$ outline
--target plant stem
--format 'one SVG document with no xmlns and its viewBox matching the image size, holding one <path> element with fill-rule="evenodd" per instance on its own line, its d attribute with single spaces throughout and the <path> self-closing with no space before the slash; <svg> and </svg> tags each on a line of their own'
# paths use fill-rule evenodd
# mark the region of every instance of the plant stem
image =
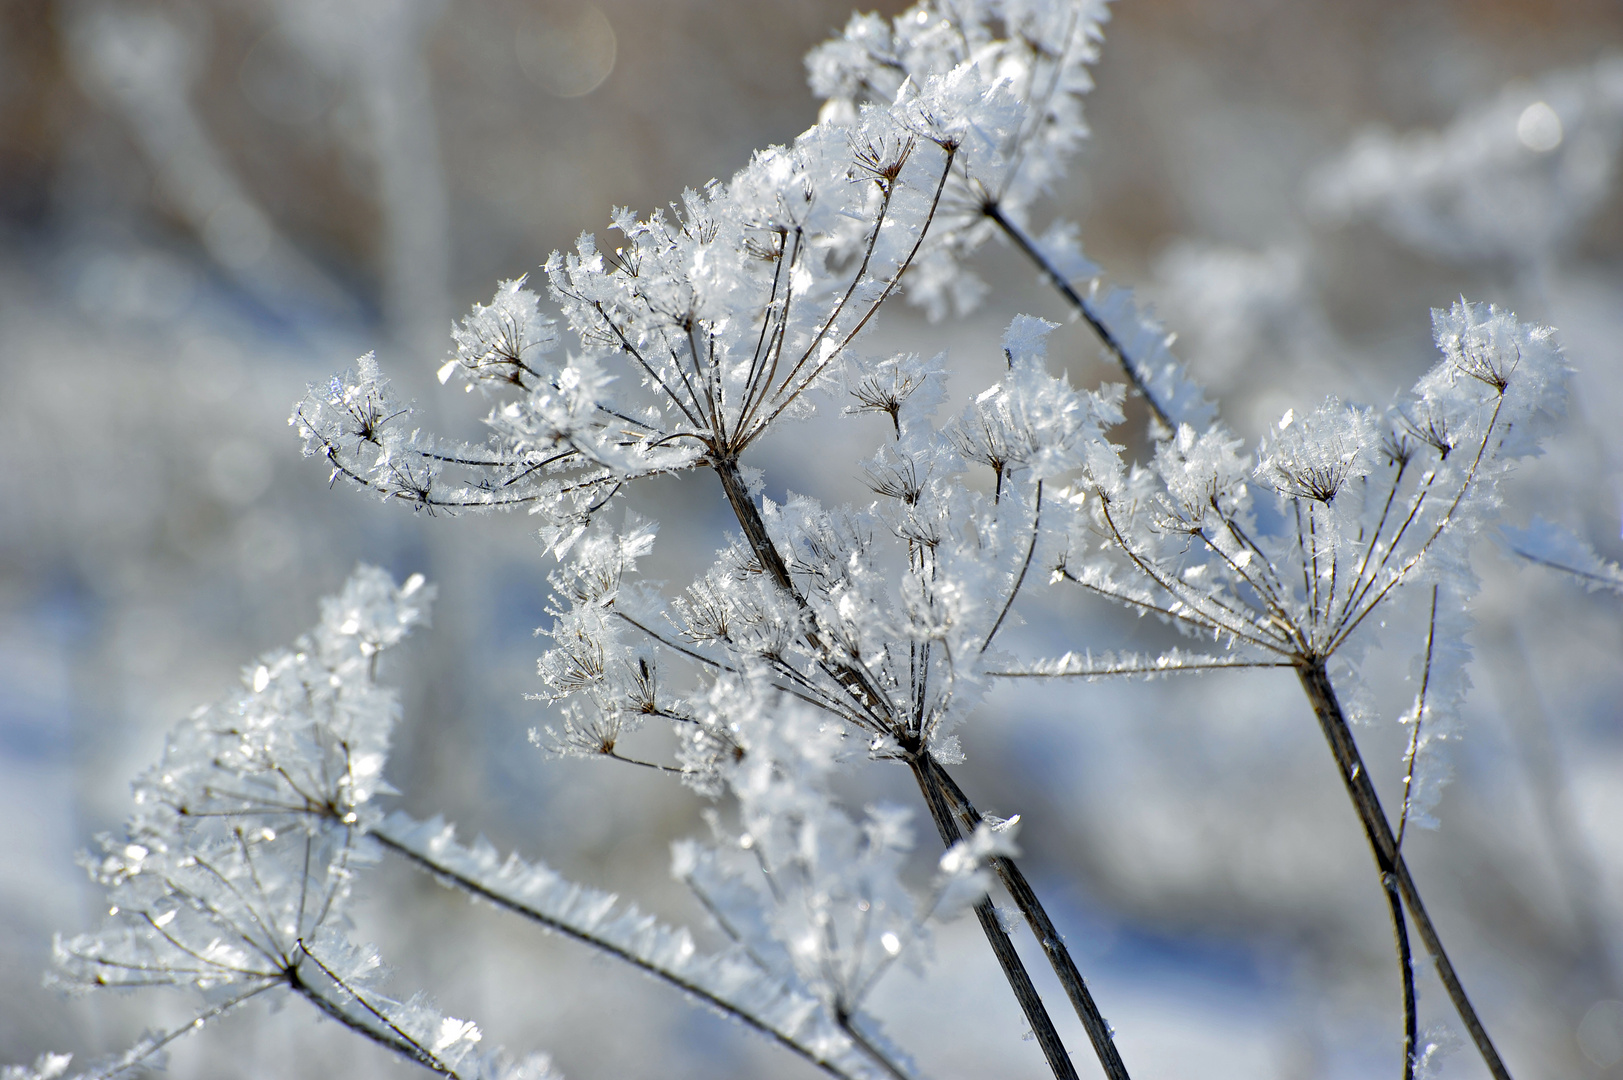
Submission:
<svg viewBox="0 0 1623 1080">
<path fill-rule="evenodd" d="M 1040 270 L 1089 325 L 1115 359 L 1137 392 L 1141 394 L 1158 421 L 1169 431 L 1176 431 L 1177 426 L 1162 403 L 1158 401 L 1147 385 L 1145 375 L 1090 304 L 1022 229 L 1004 215 L 996 202 L 989 202 L 983 208 L 986 217 L 998 226 L 1004 233 Z"/>
<path fill-rule="evenodd" d="M 1414 1080 L 1416 1061 L 1417 1027 L 1417 1006 L 1412 957 L 1402 901 L 1394 875 L 1388 869 L 1382 868 L 1382 884 L 1388 900 L 1402 981 L 1404 1018 L 1404 1057 L 1403 1080 Z"/>
<path fill-rule="evenodd" d="M 731 508 L 752 551 L 776 584 L 804 611 L 809 612 L 809 604 L 794 583 L 787 566 L 775 546 L 739 472 L 736 459 L 724 459 L 713 464 Z M 885 699 L 866 671 L 839 657 L 826 655 L 829 673 L 867 709 L 879 709 Z M 820 653 L 828 652 L 815 628 L 809 625 L 802 631 L 807 643 Z"/>
<path fill-rule="evenodd" d="M 1113 1040 L 1113 1032 L 1092 997 L 1063 940 L 1030 884 L 1012 859 L 998 855 L 991 860 L 994 871 L 1031 927 L 1083 1025 L 1107 1076 L 1112 1080 L 1131 1080 Z M 929 764 L 967 829 L 973 830 L 982 821 L 982 816 L 946 771 L 931 758 Z"/>
<path fill-rule="evenodd" d="M 757 1017 L 698 985 L 654 964 L 631 951 L 591 935 L 520 902 L 440 863 L 394 836 L 385 821 L 367 833 L 387 849 L 401 856 L 442 881 L 476 898 L 528 919 L 548 930 L 590 946 L 627 963 L 673 986 L 684 993 L 766 1036 L 838 1080 L 851 1080 L 850 1076 L 834 1062 Z"/>
<path fill-rule="evenodd" d="M 1387 818 L 1360 755 L 1357 746 L 1322 659 L 1301 662 L 1296 671 L 1314 711 L 1382 871 L 1391 874 L 1451 1000 L 1483 1060 L 1495 1080 L 1511 1080 L 1511 1075 L 1500 1057 L 1456 973 L 1399 850 Z"/>
<path fill-rule="evenodd" d="M 974 909 L 982 928 L 1047 1060 L 1056 1080 L 1077 1080 L 1077 1073 L 1048 1013 L 1007 933 L 1003 928 L 990 898 L 983 896 Z M 925 750 L 909 759 L 913 771 L 944 845 L 949 848 L 963 837 L 939 780 L 944 774 Z"/>
<path fill-rule="evenodd" d="M 1076 1071 L 1048 1013 L 989 898 L 983 898 L 974 908 L 988 941 L 1040 1045 L 1057 1080 L 1076 1080 Z M 810 606 L 794 583 L 786 564 L 777 550 L 739 472 L 736 460 L 726 459 L 712 463 L 748 544 L 764 569 L 803 611 Z M 939 778 L 945 775 L 923 747 L 918 747 L 909 758 L 915 777 L 945 846 L 950 847 L 962 837 Z M 841 657 L 828 655 L 814 627 L 803 631 L 807 643 L 822 653 L 832 675 L 869 709 L 883 710 L 885 699 L 866 672 Z"/>
</svg>

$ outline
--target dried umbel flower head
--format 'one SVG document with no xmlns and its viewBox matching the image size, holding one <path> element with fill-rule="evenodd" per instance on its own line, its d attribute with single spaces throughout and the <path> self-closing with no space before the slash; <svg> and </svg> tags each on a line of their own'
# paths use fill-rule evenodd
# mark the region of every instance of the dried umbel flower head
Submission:
<svg viewBox="0 0 1623 1080">
<path fill-rule="evenodd" d="M 1348 482 L 1366 476 L 1373 462 L 1372 449 L 1380 444 L 1369 411 L 1346 405 L 1330 397 L 1315 411 L 1299 419 L 1289 410 L 1264 445 L 1256 475 L 1285 495 L 1330 504 Z"/>
</svg>

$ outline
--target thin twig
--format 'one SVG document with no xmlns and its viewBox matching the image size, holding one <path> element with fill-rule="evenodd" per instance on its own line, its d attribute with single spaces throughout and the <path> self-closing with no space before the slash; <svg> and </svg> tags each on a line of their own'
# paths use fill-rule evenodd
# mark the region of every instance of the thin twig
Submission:
<svg viewBox="0 0 1623 1080">
<path fill-rule="evenodd" d="M 854 1079 L 825 1056 L 798 1042 L 795 1038 L 698 985 L 626 949 L 596 937 L 490 888 L 470 877 L 442 864 L 393 835 L 386 821 L 368 833 L 383 846 L 443 881 L 473 896 L 528 919 L 550 931 L 584 944 L 628 963 L 766 1036 L 838 1080 Z"/>
<path fill-rule="evenodd" d="M 1035 485 L 1034 505 L 1030 541 L 1019 571 L 996 621 L 988 632 L 980 648 L 980 654 L 984 655 L 1013 606 L 1028 572 L 1039 540 L 1042 506 L 1043 482 L 1039 479 Z"/>
<path fill-rule="evenodd" d="M 137 1056 L 119 1063 L 104 1071 L 85 1074 L 79 1080 L 109 1080 L 141 1065 L 164 1047 L 186 1034 L 201 1028 L 211 1021 L 262 993 L 282 985 L 281 981 L 267 981 L 262 984 L 205 1010 L 183 1025 L 163 1034 L 145 1046 Z M 153 983 L 147 985 L 173 985 Z"/>
<path fill-rule="evenodd" d="M 1415 761 L 1419 749 L 1433 660 L 1438 594 L 1438 586 L 1434 584 L 1432 590 L 1431 604 L 1421 689 L 1417 701 L 1414 724 L 1405 758 L 1405 769 L 1402 806 L 1395 845 L 1400 852 L 1411 815 Z"/>
</svg>

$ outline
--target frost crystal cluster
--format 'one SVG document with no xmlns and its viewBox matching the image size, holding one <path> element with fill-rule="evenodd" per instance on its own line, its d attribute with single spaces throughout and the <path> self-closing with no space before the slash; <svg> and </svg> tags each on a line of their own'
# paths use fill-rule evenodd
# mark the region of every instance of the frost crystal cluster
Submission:
<svg viewBox="0 0 1623 1080">
<path fill-rule="evenodd" d="M 100 857 L 87 857 L 87 870 L 108 891 L 108 920 L 101 931 L 57 942 L 58 980 L 70 989 L 170 986 L 195 988 L 205 1003 L 190 1025 L 149 1035 L 116 1059 L 94 1065 L 86 1075 L 111 1076 L 148 1061 L 174 1038 L 256 997 L 291 994 L 304 998 L 323 1014 L 447 1076 L 539 1079 L 552 1074 L 542 1056 L 517 1062 L 482 1048 L 478 1026 L 441 1013 L 423 996 L 397 1001 L 380 988 L 385 969 L 375 949 L 348 938 L 346 917 L 355 871 L 372 859 L 363 839 L 380 818 L 373 798 L 390 790 L 381 775 L 399 710 L 393 695 L 374 681 L 378 657 L 426 619 L 432 592 L 419 575 L 398 587 L 379 569 L 361 566 L 339 595 L 324 602 L 320 624 L 288 649 L 264 656 L 243 674 L 244 689 L 196 713 L 173 731 L 161 761 L 135 784 L 139 809 L 122 835 L 103 837 Z"/>
<path fill-rule="evenodd" d="M 530 282 L 509 280 L 453 328 L 454 352 L 438 371 L 489 402 L 487 441 L 455 443 L 424 432 L 370 354 L 296 405 L 291 424 L 336 480 L 429 513 L 524 508 L 557 566 L 539 694 L 557 709 L 532 735 L 545 750 L 655 767 L 708 801 L 709 836 L 677 845 L 673 865 L 729 944 L 722 953 L 537 863 L 457 843 L 453 827 L 378 810 L 395 703 L 374 681 L 378 656 L 424 618 L 428 589 L 362 568 L 307 638 L 248 669 L 245 690 L 178 727 L 162 762 L 137 785 L 141 811 L 90 867 L 111 897 L 108 928 L 60 944 L 61 979 L 84 986 L 188 985 L 206 993 L 203 1021 L 260 994 L 289 993 L 403 1055 L 449 1076 L 544 1076 L 546 1063 L 485 1054 L 476 1026 L 382 992 L 378 957 L 348 939 L 343 914 L 354 874 L 384 851 L 474 896 L 620 958 L 759 1032 L 835 1076 L 912 1076 L 916 1068 L 862 1008 L 892 964 L 925 964 L 932 922 L 972 910 L 1056 1078 L 1078 1073 L 990 895 L 1000 888 L 1031 929 L 1108 1077 L 1128 1070 L 1061 933 L 1015 861 L 1014 823 L 983 816 L 950 772 L 964 757 L 957 735 L 1001 681 L 1275 667 L 1294 673 L 1337 761 L 1389 895 L 1405 990 L 1405 1073 L 1421 1062 L 1407 934 L 1411 920 L 1489 1070 L 1509 1076 L 1438 939 L 1400 850 L 1406 826 L 1429 818 L 1464 694 L 1472 541 L 1494 522 L 1500 484 L 1561 412 L 1567 370 L 1550 331 L 1465 301 L 1432 316 L 1439 361 L 1408 393 L 1381 407 L 1330 400 L 1285 414 L 1249 454 L 1170 352 L 1170 338 L 1122 291 L 1103 290 L 1066 222 L 1035 234 L 1029 216 L 1086 134 L 1081 111 L 1106 12 L 1100 0 L 920 3 L 893 20 L 858 15 L 807 61 L 824 106 L 817 126 L 661 212 L 614 211 L 609 244 L 585 234 Z M 863 352 L 879 309 L 903 292 L 938 318 L 970 309 L 986 293 L 967 260 L 994 237 L 1022 252 L 1096 334 L 1128 385 L 1077 390 L 1045 355 L 1053 324 L 1020 314 L 1006 324 L 1002 378 L 944 416 L 948 357 Z M 1398 820 L 1382 809 L 1343 705 L 1380 609 L 1425 627 Z M 1100 597 L 1186 630 L 1203 651 L 1018 658 L 1002 640 L 1022 595 L 1043 589 Z M 872 489 L 866 505 L 828 506 L 809 494 L 771 500 L 746 457 L 762 436 L 832 403 L 880 444 L 854 466 Z M 640 577 L 656 526 L 623 505 L 648 478 L 683 472 L 712 474 L 735 524 L 706 571 L 674 590 Z M 916 838 L 909 808 L 844 805 L 836 777 L 863 760 L 905 767 L 944 851 L 929 875 L 908 869 Z M 1132 461 L 1116 434 L 1129 393 L 1146 399 L 1151 450 Z M 640 757 L 633 736 L 652 723 L 675 734 L 668 760 Z M 149 1056 L 173 1035 L 157 1035 L 96 1074 L 106 1076 Z M 1616 570 L 1578 557 L 1585 571 L 1615 587 Z"/>
</svg>

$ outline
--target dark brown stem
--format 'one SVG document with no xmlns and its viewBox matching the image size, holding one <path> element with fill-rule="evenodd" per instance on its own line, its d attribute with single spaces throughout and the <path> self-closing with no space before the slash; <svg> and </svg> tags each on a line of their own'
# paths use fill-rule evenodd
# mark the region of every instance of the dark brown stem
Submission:
<svg viewBox="0 0 1623 1080">
<path fill-rule="evenodd" d="M 715 462 L 713 466 L 720 480 L 725 495 L 744 534 L 744 538 L 768 575 L 786 592 L 800 600 L 786 564 L 773 543 L 743 479 L 736 460 L 728 459 Z"/>
<path fill-rule="evenodd" d="M 1031 927 L 1086 1031 L 1101 1064 L 1110 1080 L 1129 1080 L 1129 1074 L 1114 1043 L 1112 1030 L 1102 1015 L 1063 940 L 1028 881 L 1012 859 L 999 856 L 992 859 L 992 868 Z M 928 764 L 965 827 L 971 831 L 982 822 L 982 816 L 954 781 L 939 764 L 930 759 Z"/>
<path fill-rule="evenodd" d="M 712 463 L 729 503 L 751 549 L 764 570 L 810 619 L 810 606 L 793 581 L 787 566 L 771 539 L 764 522 L 740 474 L 736 459 L 725 459 Z M 878 715 L 886 699 L 867 672 L 859 665 L 830 654 L 815 627 L 808 624 L 803 632 L 806 641 L 816 651 L 825 654 L 829 672 L 861 707 Z"/>
<path fill-rule="evenodd" d="M 1511 1080 L 1511 1075 L 1499 1055 L 1457 975 L 1405 863 L 1361 756 L 1322 659 L 1302 662 L 1297 668 L 1299 679 L 1309 699 L 1383 874 L 1391 873 L 1442 982 L 1481 1057 L 1495 1080 Z"/>
<path fill-rule="evenodd" d="M 1401 897 L 1394 875 L 1383 868 L 1382 885 L 1387 895 L 1402 979 L 1404 1018 L 1404 1057 L 1403 1080 L 1414 1080 L 1416 1063 L 1417 1025 L 1417 1006 L 1411 950 Z"/>
<path fill-rule="evenodd" d="M 1108 1026 L 1097 1011 L 1058 934 L 1025 879 L 1007 859 L 1008 866 L 997 871 L 1028 920 L 1063 982 L 1068 978 L 1055 958 L 1057 952 L 1071 976 L 1065 987 L 1073 1002 L 1087 1002 L 1077 1007 L 1110 1080 L 1129 1080 L 1111 1041 Z M 1073 1064 L 1024 966 L 997 917 L 990 900 L 985 898 L 974 908 L 987 939 L 1058 1080 L 1076 1076 Z M 733 460 L 712 463 L 748 543 L 764 569 L 803 610 L 809 607 L 772 540 Z M 923 748 L 916 749 L 910 761 L 921 791 L 946 847 L 962 838 L 947 791 L 963 806 L 970 805 L 960 789 Z M 827 657 L 830 672 L 858 700 L 871 709 L 883 709 L 885 700 L 866 672 L 857 665 L 837 657 Z M 826 653 L 813 628 L 804 632 L 808 644 Z"/>
<path fill-rule="evenodd" d="M 974 909 L 986 937 L 1056 1079 L 1061 1080 L 1077 1080 L 1077 1073 L 1040 996 L 1001 922 L 989 897 L 982 897 Z M 916 779 L 944 845 L 949 848 L 963 837 L 938 778 L 945 775 L 929 755 L 921 752 L 910 761 Z"/>
<path fill-rule="evenodd" d="M 621 960 L 669 984 L 698 1001 L 766 1036 L 838 1080 L 850 1080 L 849 1076 L 833 1061 L 803 1045 L 781 1031 L 700 986 L 651 963 L 634 952 L 583 932 L 447 866 L 393 836 L 386 822 L 373 829 L 368 834 L 381 845 L 447 884 L 473 897 L 530 920 L 546 930 L 582 943 Z"/>
<path fill-rule="evenodd" d="M 986 217 L 998 226 L 1005 234 L 1040 270 L 1089 325 L 1115 359 L 1135 389 L 1142 395 L 1157 419 L 1169 431 L 1176 431 L 1177 426 L 1167 411 L 1150 390 L 1138 365 L 1099 317 L 1093 307 L 1023 231 L 1003 214 L 996 202 L 989 202 L 983 209 Z"/>
</svg>

